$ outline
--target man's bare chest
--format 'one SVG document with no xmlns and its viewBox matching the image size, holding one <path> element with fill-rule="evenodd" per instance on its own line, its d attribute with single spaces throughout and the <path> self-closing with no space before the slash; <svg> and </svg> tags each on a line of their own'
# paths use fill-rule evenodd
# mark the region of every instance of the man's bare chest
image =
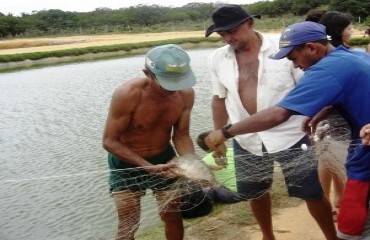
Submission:
<svg viewBox="0 0 370 240">
<path fill-rule="evenodd" d="M 258 73 L 259 61 L 257 55 L 253 54 L 248 54 L 250 55 L 241 55 L 237 56 L 237 61 L 239 77 L 239 82 L 256 82 L 258 78 Z"/>
<path fill-rule="evenodd" d="M 179 101 L 174 100 L 173 102 L 158 102 L 149 100 L 141 103 L 133 114 L 131 123 L 132 123 L 134 127 L 147 128 L 154 128 L 161 125 L 164 126 L 168 126 L 172 125 L 176 123 L 180 117 L 183 109 L 183 104 Z"/>
</svg>

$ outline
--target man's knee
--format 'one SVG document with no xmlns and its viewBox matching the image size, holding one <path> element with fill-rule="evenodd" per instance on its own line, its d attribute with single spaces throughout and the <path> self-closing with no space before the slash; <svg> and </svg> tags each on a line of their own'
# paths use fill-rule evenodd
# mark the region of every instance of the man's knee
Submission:
<svg viewBox="0 0 370 240">
<path fill-rule="evenodd" d="M 177 208 L 176 210 L 172 210 L 162 211 L 160 212 L 160 216 L 161 220 L 165 223 L 173 223 L 181 221 L 182 223 L 182 218 L 181 213 Z"/>
</svg>

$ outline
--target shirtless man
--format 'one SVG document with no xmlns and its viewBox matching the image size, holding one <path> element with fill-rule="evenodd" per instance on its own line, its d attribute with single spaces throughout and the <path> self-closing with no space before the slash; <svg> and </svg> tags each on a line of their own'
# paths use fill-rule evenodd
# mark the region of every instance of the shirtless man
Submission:
<svg viewBox="0 0 370 240">
<path fill-rule="evenodd" d="M 302 73 L 299 69 L 294 69 L 293 65 L 288 60 L 274 61 L 267 57 L 278 50 L 277 42 L 258 32 L 253 30 L 254 19 L 260 16 L 252 16 L 238 5 L 225 5 L 214 12 L 212 16 L 213 23 L 206 32 L 206 37 L 215 32 L 220 35 L 222 39 L 227 45 L 216 50 L 210 55 L 209 64 L 214 95 L 212 101 L 214 129 L 221 129 L 226 138 L 231 138 L 227 130 L 230 125 L 226 125 L 228 121 L 232 123 L 248 118 L 255 113 L 274 105 L 288 93 L 296 84 Z M 252 211 L 261 229 L 264 240 L 274 240 L 271 212 L 271 200 L 269 189 L 272 183 L 273 165 L 273 159 L 277 160 L 281 166 L 286 179 L 289 195 L 300 198 L 305 200 L 310 212 L 317 222 L 327 239 L 335 239 L 335 231 L 330 204 L 324 195 L 318 178 L 316 162 L 313 155 L 311 161 L 304 157 L 305 161 L 299 162 L 299 158 L 303 153 L 300 148 L 302 144 L 310 145 L 309 138 L 299 129 L 303 118 L 299 116 L 293 116 L 286 123 L 264 131 L 236 136 L 233 140 L 237 185 L 237 192 L 246 200 L 250 200 Z M 293 162 L 301 167 L 288 170 L 287 166 Z M 298 170 L 305 168 L 306 175 L 302 176 Z"/>
<path fill-rule="evenodd" d="M 173 44 L 168 44 L 151 49 L 146 55 L 144 72 L 145 76 L 136 78 L 125 82 L 114 91 L 110 106 L 103 137 L 103 148 L 108 151 L 108 163 L 111 171 L 109 179 L 110 191 L 116 204 L 118 215 L 118 229 L 117 240 L 132 240 L 139 226 L 140 216 L 140 200 L 148 188 L 152 190 L 160 207 L 160 216 L 165 225 L 165 235 L 167 239 L 180 240 L 185 236 L 181 214 L 178 210 L 180 203 L 178 192 L 170 188 L 171 184 L 175 181 L 175 175 L 173 171 L 173 165 L 166 163 L 177 155 L 194 154 L 194 146 L 189 134 L 190 115 L 194 102 L 194 91 L 192 87 L 195 83 L 195 77 L 190 67 L 190 60 L 188 54 L 178 46 Z M 175 149 L 169 144 L 172 139 Z"/>
</svg>

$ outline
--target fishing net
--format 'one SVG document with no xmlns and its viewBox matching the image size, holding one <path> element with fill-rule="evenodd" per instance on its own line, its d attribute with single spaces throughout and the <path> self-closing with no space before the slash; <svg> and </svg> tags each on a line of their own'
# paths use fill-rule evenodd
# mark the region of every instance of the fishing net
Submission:
<svg viewBox="0 0 370 240">
<path fill-rule="evenodd" d="M 87 86 L 99 86 L 98 82 L 109 83 L 112 76 L 123 74 L 117 70 L 124 64 L 128 64 L 128 60 L 124 59 L 115 70 L 104 72 L 104 78 L 78 81 L 73 77 L 82 67 L 73 65 L 63 74 L 56 74 L 50 69 L 43 71 L 26 71 L 27 79 L 18 83 L 15 79 L 1 84 L 10 84 L 10 90 L 0 94 L 2 102 L 12 102 L 1 108 L 0 128 L 0 147 L 2 155 L 0 162 L 0 239 L 9 240 L 102 240 L 113 239 L 118 235 L 123 238 L 129 236 L 132 230 L 124 229 L 117 231 L 118 219 L 114 197 L 109 192 L 108 180 L 110 173 L 107 164 L 107 154 L 101 147 L 101 132 L 104 125 L 109 98 L 102 100 L 96 96 L 105 96 L 114 86 L 107 86 L 90 90 Z M 164 239 L 163 227 L 159 217 L 160 211 L 170 211 L 167 207 L 169 203 L 181 205 L 184 212 L 193 210 L 194 214 L 206 215 L 202 220 L 194 223 L 185 221 L 185 239 L 211 239 L 199 237 L 192 229 L 213 216 L 208 215 L 210 205 L 202 206 L 208 201 L 207 196 L 212 186 L 222 185 L 215 176 L 224 173 L 223 181 L 234 181 L 251 180 L 262 181 L 266 179 L 260 174 L 241 176 L 237 179 L 225 171 L 234 168 L 230 160 L 227 165 L 221 158 L 219 170 L 214 170 L 215 182 L 209 180 L 206 170 L 187 176 L 179 177 L 173 183 L 164 196 L 158 196 L 148 189 L 140 199 L 140 222 L 135 224 L 134 229 L 138 228 L 137 239 Z M 319 156 L 325 156 L 327 166 L 335 173 L 344 174 L 343 163 L 346 155 L 348 130 L 330 123 L 324 135 L 319 137 L 313 146 L 302 146 L 287 151 L 278 158 L 295 160 L 287 164 L 286 177 L 297 171 L 302 178 L 315 166 Z M 198 51 L 201 55 L 191 61 L 196 66 L 200 66 L 197 70 L 196 98 L 191 117 L 191 136 L 194 141 L 200 133 L 213 129 L 212 116 L 210 104 L 212 95 L 208 79 L 209 74 L 204 62 L 210 51 Z M 225 215 L 222 221 L 218 221 L 216 225 L 222 229 L 233 224 L 228 222 L 230 215 Z M 59 93 L 72 93 L 78 89 L 78 101 L 71 102 L 68 94 L 64 97 Z M 199 162 L 207 154 L 196 145 L 196 158 Z M 103 62 L 96 63 L 96 69 L 106 69 L 115 64 L 111 61 L 102 66 Z M 127 213 L 126 221 L 136 221 L 131 216 L 133 208 L 122 209 Z M 246 161 L 241 163 L 243 168 L 262 168 L 262 165 L 252 166 Z M 16 90 L 20 88 L 28 88 L 29 99 Z M 282 172 L 276 158 L 271 160 L 275 162 L 273 172 Z M 115 180 L 137 182 L 136 176 L 128 176 L 124 179 Z M 28 85 L 32 72 L 37 72 L 33 85 Z M 233 239 L 243 239 L 246 237 L 237 235 L 240 231 L 236 229 Z M 40 81 L 37 74 L 48 76 L 47 81 Z M 93 116 L 84 121 L 86 111 L 91 111 Z M 204 226 L 204 231 L 213 231 L 216 226 Z M 51 79 L 60 75 L 69 81 Z M 200 176 L 208 180 L 208 184 L 195 178 Z M 143 60 L 139 57 L 135 65 L 141 66 Z M 40 92 L 40 86 L 51 86 Z M 216 239 L 224 239 L 221 231 L 219 234 Z M 158 238 L 153 237 L 152 231 L 157 232 Z M 133 75 L 139 72 L 132 66 Z M 25 136 L 24 140 L 18 140 L 17 136 Z M 113 85 L 123 80 L 119 77 Z M 26 109 L 32 109 L 31 114 L 27 114 Z M 52 108 L 48 100 L 54 100 Z M 245 211 L 246 205 L 237 213 Z M 73 72 L 70 77 L 65 77 L 69 72 Z M 274 178 L 274 182 L 285 180 Z M 231 148 L 231 140 L 226 144 Z M 187 237 L 191 233 L 194 238 Z M 150 176 L 148 182 L 153 180 Z M 44 111 L 51 108 L 50 112 Z"/>
<path fill-rule="evenodd" d="M 26 178 L 3 179 L 0 183 L 0 205 L 11 207 L 3 208 L 1 224 L 2 224 L 0 239 L 111 239 L 116 236 L 118 223 L 116 207 L 113 198 L 108 192 L 107 180 L 109 175 L 109 170 L 93 171 L 79 172 L 61 175 L 46 176 L 37 176 Z M 185 162 L 180 167 L 182 176 L 174 181 L 164 198 L 156 199 L 156 194 L 146 190 L 146 195 L 140 198 L 141 214 L 135 229 L 139 229 L 140 236 L 145 240 L 145 231 L 156 226 L 160 221 L 158 216 L 161 211 L 166 211 L 169 203 L 178 203 L 183 212 L 192 212 L 190 217 L 206 216 L 212 209 L 212 204 L 205 193 L 210 186 L 223 184 L 214 180 L 212 173 L 206 168 L 201 159 L 206 153 L 197 146 L 197 155 L 176 159 Z M 313 168 L 317 167 L 316 160 L 325 159 L 325 166 L 335 174 L 344 176 L 344 163 L 348 145 L 348 129 L 325 125 L 323 133 L 315 139 L 313 147 L 303 145 L 298 149 L 291 149 L 276 157 L 288 159 L 294 159 L 285 168 L 285 176 L 292 174 L 299 175 L 302 179 Z M 236 181 L 243 181 L 247 180 L 264 181 L 263 176 L 256 175 L 239 177 Z M 7 229 L 14 229 L 17 225 L 33 231 L 22 231 L 22 236 Z M 122 228 L 119 232 L 123 240 L 129 235 L 131 230 Z M 246 160 L 242 164 L 242 168 L 263 168 L 263 166 L 250 166 Z M 275 162 L 274 171 L 281 171 L 276 159 L 271 159 Z M 20 206 L 16 204 L 15 199 L 23 199 L 27 196 Z M 116 181 L 124 181 L 131 180 L 135 185 L 136 179 L 124 178 Z M 125 209 L 128 217 L 134 209 Z M 131 218 L 127 217 L 126 221 L 135 221 Z M 43 218 L 40 213 L 45 213 Z M 197 161 L 195 165 L 193 161 Z"/>
</svg>

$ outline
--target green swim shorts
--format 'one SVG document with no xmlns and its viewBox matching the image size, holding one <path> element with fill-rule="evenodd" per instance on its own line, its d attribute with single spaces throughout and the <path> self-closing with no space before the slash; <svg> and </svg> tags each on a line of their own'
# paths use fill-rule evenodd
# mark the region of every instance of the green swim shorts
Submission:
<svg viewBox="0 0 370 240">
<path fill-rule="evenodd" d="M 113 194 L 122 191 L 127 190 L 140 191 L 144 193 L 147 188 L 151 189 L 154 191 L 168 190 L 170 185 L 175 182 L 175 179 L 164 178 L 158 175 L 150 174 L 141 168 L 136 167 L 130 164 L 126 163 L 115 156 L 109 152 L 108 157 L 108 163 L 110 171 L 109 178 L 110 193 Z M 169 144 L 165 151 L 155 156 L 144 158 L 149 162 L 153 164 L 164 164 L 171 160 L 176 154 L 172 146 Z"/>
</svg>

